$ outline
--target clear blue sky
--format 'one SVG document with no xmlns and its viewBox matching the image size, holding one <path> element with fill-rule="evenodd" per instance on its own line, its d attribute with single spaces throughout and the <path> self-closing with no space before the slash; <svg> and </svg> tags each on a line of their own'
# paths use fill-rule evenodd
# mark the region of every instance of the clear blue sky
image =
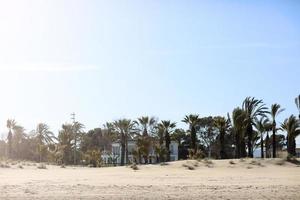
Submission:
<svg viewBox="0 0 300 200">
<path fill-rule="evenodd" d="M 234 1 L 118 1 L 64 0 L 40 1 L 13 0 L 0 2 L 0 89 L 1 93 L 0 116 L 0 133 L 6 133 L 6 118 L 14 118 L 28 130 L 32 130 L 38 122 L 47 122 L 55 133 L 62 123 L 70 120 L 70 113 L 75 111 L 78 120 L 84 123 L 89 130 L 106 122 L 123 117 L 134 118 L 144 115 L 153 115 L 162 119 L 181 120 L 185 114 L 197 113 L 201 116 L 214 115 L 224 115 L 240 105 L 246 96 L 253 96 L 263 99 L 267 105 L 278 102 L 287 109 L 280 117 L 280 121 L 292 114 L 298 114 L 293 100 L 300 92 L 300 1 Z"/>
</svg>

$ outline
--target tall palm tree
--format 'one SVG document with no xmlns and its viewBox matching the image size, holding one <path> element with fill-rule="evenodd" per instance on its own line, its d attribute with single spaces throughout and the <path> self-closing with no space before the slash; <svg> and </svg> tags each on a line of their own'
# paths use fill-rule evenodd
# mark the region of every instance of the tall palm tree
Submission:
<svg viewBox="0 0 300 200">
<path fill-rule="evenodd" d="M 253 143 L 252 145 L 253 137 L 253 126 L 255 122 L 255 119 L 260 116 L 261 117 L 266 116 L 267 111 L 267 107 L 265 107 L 265 105 L 262 100 L 255 99 L 254 97 L 247 97 L 244 101 L 242 106 L 245 113 L 245 129 L 247 137 L 248 157 L 254 158 L 253 157 Z"/>
<path fill-rule="evenodd" d="M 73 139 L 73 149 L 74 147 L 73 152 L 73 164 L 76 165 L 77 163 L 77 141 L 80 136 L 83 132 L 83 129 L 86 127 L 81 123 L 76 121 L 72 124 L 73 136 L 74 134 Z"/>
<path fill-rule="evenodd" d="M 236 158 L 245 157 L 246 157 L 246 151 L 245 136 L 245 132 L 244 127 L 245 123 L 245 112 L 240 108 L 238 107 L 234 109 L 232 115 L 232 126 L 235 137 L 236 153 Z"/>
<path fill-rule="evenodd" d="M 7 127 L 9 131 L 8 134 L 7 138 L 8 142 L 8 157 L 11 158 L 12 156 L 12 142 L 13 134 L 12 132 L 14 128 L 15 130 L 16 125 L 16 121 L 13 119 L 8 119 L 7 122 Z"/>
<path fill-rule="evenodd" d="M 200 120 L 199 115 L 189 114 L 191 115 L 186 115 L 184 119 L 181 121 L 189 125 L 189 129 L 191 136 L 191 148 L 193 151 L 193 155 L 195 155 L 197 151 L 197 143 L 196 145 L 197 139 L 197 127 L 199 124 Z"/>
<path fill-rule="evenodd" d="M 220 157 L 221 159 L 225 159 L 227 156 L 226 157 L 225 146 L 225 137 L 226 133 L 230 127 L 230 123 L 229 119 L 225 119 L 224 117 L 216 117 L 214 123 L 215 127 L 218 129 L 219 133 L 220 152 Z"/>
<path fill-rule="evenodd" d="M 38 142 L 39 158 L 39 162 L 43 161 L 42 160 L 42 146 L 46 144 L 53 144 L 56 139 L 56 138 L 53 133 L 49 130 L 49 126 L 47 124 L 43 123 L 39 123 L 36 128 L 36 129 L 32 131 L 32 132 L 36 138 Z"/>
<path fill-rule="evenodd" d="M 155 118 L 153 117 L 143 116 L 139 118 L 138 117 L 138 121 L 136 123 L 140 125 L 142 128 L 141 127 L 142 135 L 144 136 L 148 136 L 149 134 L 149 132 L 151 132 L 155 126 L 156 122 L 157 122 Z"/>
<path fill-rule="evenodd" d="M 71 160 L 72 146 L 73 132 L 73 125 L 71 124 L 63 124 L 62 126 L 62 130 L 59 131 L 58 138 L 58 148 L 59 152 L 61 155 L 61 160 L 63 164 L 68 164 Z"/>
<path fill-rule="evenodd" d="M 24 127 L 17 125 L 13 128 L 14 135 L 13 133 L 13 149 L 15 149 L 15 154 L 16 152 L 15 156 L 16 158 L 21 159 L 22 155 L 22 145 L 27 136 L 25 133 L 25 131 Z"/>
<path fill-rule="evenodd" d="M 273 104 L 271 105 L 271 109 L 270 113 L 272 118 L 272 130 L 273 134 L 272 143 L 273 154 L 273 158 L 276 158 L 276 135 L 277 129 L 276 124 L 277 126 L 276 122 L 276 118 L 280 113 L 284 111 L 284 109 L 278 104 Z"/>
<path fill-rule="evenodd" d="M 287 146 L 288 154 L 292 156 L 296 156 L 296 143 L 295 138 L 300 135 L 300 121 L 296 119 L 297 118 L 293 115 L 292 115 L 287 119 L 285 120 L 281 127 L 283 127 L 281 128 L 287 132 L 287 138 L 288 144 Z"/>
<path fill-rule="evenodd" d="M 299 115 L 298 116 L 300 121 L 300 94 L 299 96 L 295 98 L 295 103 L 299 112 Z"/>
<path fill-rule="evenodd" d="M 167 162 L 170 161 L 170 145 L 171 141 L 170 134 L 172 134 L 172 131 L 173 133 L 175 126 L 176 128 L 176 123 L 174 122 L 169 121 L 171 120 L 162 120 L 160 124 L 159 125 L 162 129 L 164 133 L 165 139 L 165 143 L 167 154 Z"/>
<path fill-rule="evenodd" d="M 265 131 L 266 133 L 266 126 L 268 122 L 269 124 L 269 119 L 264 117 L 262 117 L 258 120 L 257 118 L 254 125 L 256 129 L 260 135 L 260 142 L 261 154 L 261 158 L 264 158 L 264 136 L 263 138 Z"/>
<path fill-rule="evenodd" d="M 128 136 L 129 138 L 132 133 L 135 133 L 135 124 L 137 124 L 129 119 L 121 119 L 113 122 L 115 130 L 120 134 L 121 138 L 121 166 L 124 166 L 125 162 L 125 156 L 126 158 L 126 163 L 127 165 L 129 160 L 128 157 Z"/>
<path fill-rule="evenodd" d="M 146 164 L 148 163 L 148 159 L 150 151 L 152 140 L 151 142 L 151 138 L 148 134 L 153 133 L 154 128 L 156 124 L 156 120 L 154 117 L 142 116 L 136 121 L 134 122 L 138 125 L 138 130 L 140 133 L 137 137 L 137 141 L 138 151 L 137 151 L 139 159 L 139 162 L 141 162 L 141 156 L 143 155 L 144 160 Z M 152 161 L 151 158 L 150 161 Z"/>
</svg>

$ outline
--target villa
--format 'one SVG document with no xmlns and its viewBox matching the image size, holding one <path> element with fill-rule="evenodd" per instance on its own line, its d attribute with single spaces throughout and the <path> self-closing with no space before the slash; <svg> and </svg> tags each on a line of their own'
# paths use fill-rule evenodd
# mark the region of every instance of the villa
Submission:
<svg viewBox="0 0 300 200">
<path fill-rule="evenodd" d="M 113 143 L 112 144 L 112 149 L 108 151 L 103 151 L 102 155 L 101 156 L 104 164 L 121 164 L 121 145 L 118 141 Z M 129 140 L 128 143 L 128 162 L 125 155 L 125 163 L 131 163 L 136 162 L 135 158 L 134 153 L 137 147 L 136 142 L 135 140 Z M 170 161 L 177 161 L 178 159 L 178 143 L 175 141 L 171 141 L 170 146 Z M 151 164 L 157 163 L 157 155 L 155 152 L 153 147 L 151 147 L 148 159 L 148 162 Z M 145 163 L 145 161 L 142 157 L 142 163 Z"/>
</svg>

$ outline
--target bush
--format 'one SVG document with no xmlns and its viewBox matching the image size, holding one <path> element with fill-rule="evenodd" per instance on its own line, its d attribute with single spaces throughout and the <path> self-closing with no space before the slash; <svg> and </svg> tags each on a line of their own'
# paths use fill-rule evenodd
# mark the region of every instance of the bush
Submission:
<svg viewBox="0 0 300 200">
<path fill-rule="evenodd" d="M 192 149 L 187 150 L 189 151 L 189 156 L 187 156 L 191 159 L 200 160 L 204 158 L 205 158 L 205 153 L 204 153 L 200 150 L 198 150 L 194 155 L 194 150 Z"/>
<path fill-rule="evenodd" d="M 183 164 L 182 166 L 190 170 L 195 170 L 195 167 L 188 164 Z"/>
<path fill-rule="evenodd" d="M 23 166 L 22 165 L 18 165 L 18 168 L 23 169 Z"/>
<path fill-rule="evenodd" d="M 102 163 L 101 156 L 101 152 L 98 150 L 89 150 L 84 156 L 85 159 L 88 164 L 89 167 L 101 167 L 101 161 Z"/>
<path fill-rule="evenodd" d="M 229 164 L 233 165 L 236 164 L 234 161 L 230 160 L 229 163 Z"/>
<path fill-rule="evenodd" d="M 129 167 L 132 168 L 134 170 L 139 170 L 138 166 L 135 164 L 133 164 Z"/>
<path fill-rule="evenodd" d="M 288 155 L 290 156 L 287 157 L 287 161 L 296 165 L 300 165 L 300 162 L 296 157 Z"/>
<path fill-rule="evenodd" d="M 250 162 L 251 165 L 262 166 L 262 165 L 259 161 L 253 160 Z"/>
<path fill-rule="evenodd" d="M 9 165 L 6 163 L 7 164 L 1 163 L 0 164 L 0 168 L 10 168 L 10 165 Z"/>
<path fill-rule="evenodd" d="M 37 168 L 40 169 L 47 169 L 46 165 L 42 163 L 38 165 Z"/>
<path fill-rule="evenodd" d="M 166 166 L 170 164 L 169 163 L 163 162 L 159 164 L 162 166 Z"/>
</svg>

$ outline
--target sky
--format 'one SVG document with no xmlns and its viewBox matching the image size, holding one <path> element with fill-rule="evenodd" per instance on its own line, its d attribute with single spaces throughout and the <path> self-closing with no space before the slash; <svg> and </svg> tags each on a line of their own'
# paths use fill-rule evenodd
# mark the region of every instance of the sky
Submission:
<svg viewBox="0 0 300 200">
<path fill-rule="evenodd" d="M 179 127 L 187 128 L 181 121 L 185 114 L 196 113 L 201 116 L 216 115 L 225 115 L 241 104 L 245 97 L 252 96 L 263 100 L 269 106 L 273 103 L 279 103 L 286 109 L 279 117 L 279 123 L 292 114 L 299 115 L 293 99 L 300 94 L 300 1 L 295 0 L 249 1 L 228 0 L 194 1 L 160 1 L 156 0 L 150 1 L 80 0 L 12 0 L 0 2 L 0 134 L 7 134 L 6 119 L 13 118 L 28 131 L 35 128 L 38 123 L 43 122 L 48 124 L 53 132 L 57 133 L 63 123 L 71 121 L 70 114 L 75 111 L 77 120 L 85 124 L 86 130 L 101 126 L 106 122 L 125 117 L 133 119 L 145 115 L 177 121 Z"/>
</svg>

